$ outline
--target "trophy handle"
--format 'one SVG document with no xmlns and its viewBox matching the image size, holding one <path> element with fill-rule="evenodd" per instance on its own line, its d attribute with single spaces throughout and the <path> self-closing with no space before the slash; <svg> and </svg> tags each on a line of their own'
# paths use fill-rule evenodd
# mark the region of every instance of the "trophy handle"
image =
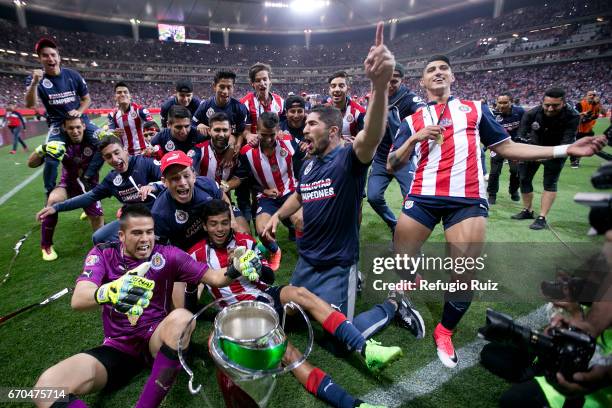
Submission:
<svg viewBox="0 0 612 408">
<path fill-rule="evenodd" d="M 309 319 L 304 310 L 297 304 L 291 301 L 287 303 L 283 306 L 284 314 L 283 312 L 282 327 L 284 332 L 287 313 L 287 309 L 290 308 L 297 309 L 300 313 L 306 324 L 308 329 L 308 342 L 306 347 L 301 358 L 290 364 L 284 367 L 281 375 L 294 369 L 306 361 L 312 351 L 313 347 L 314 338 L 313 329 Z"/>
</svg>

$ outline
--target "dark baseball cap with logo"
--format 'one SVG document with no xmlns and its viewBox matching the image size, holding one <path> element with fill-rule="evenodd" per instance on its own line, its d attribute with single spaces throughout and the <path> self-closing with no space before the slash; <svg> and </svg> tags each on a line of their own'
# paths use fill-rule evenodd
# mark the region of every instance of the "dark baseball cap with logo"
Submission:
<svg viewBox="0 0 612 408">
<path fill-rule="evenodd" d="M 56 49 L 58 48 L 56 42 L 49 38 L 41 38 L 35 45 L 34 49 L 36 53 L 36 54 L 40 55 L 40 51 L 44 48 L 51 48 Z"/>
<path fill-rule="evenodd" d="M 178 92 L 182 92 L 189 93 L 193 92 L 193 85 L 191 81 L 189 80 L 180 80 L 176 82 L 176 91 Z"/>
</svg>

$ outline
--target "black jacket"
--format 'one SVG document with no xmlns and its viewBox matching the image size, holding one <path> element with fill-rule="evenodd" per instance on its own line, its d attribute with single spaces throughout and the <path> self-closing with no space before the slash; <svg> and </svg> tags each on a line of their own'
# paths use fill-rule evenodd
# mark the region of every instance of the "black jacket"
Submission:
<svg viewBox="0 0 612 408">
<path fill-rule="evenodd" d="M 579 114 L 572 108 L 566 105 L 558 115 L 554 117 L 546 117 L 541 106 L 536 107 L 528 111 L 522 118 L 517 134 L 518 141 L 531 144 L 545 146 L 553 146 L 565 144 L 570 144 L 575 141 L 579 120 Z"/>
</svg>

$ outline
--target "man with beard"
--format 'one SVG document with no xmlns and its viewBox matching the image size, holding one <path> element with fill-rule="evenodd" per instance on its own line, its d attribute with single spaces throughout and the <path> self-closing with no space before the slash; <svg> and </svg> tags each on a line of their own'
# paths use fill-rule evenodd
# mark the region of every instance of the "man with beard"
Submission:
<svg viewBox="0 0 612 408">
<path fill-rule="evenodd" d="M 46 205 L 50 207 L 71 197 L 77 196 L 85 192 L 85 187 L 81 178 L 92 160 L 97 149 L 97 145 L 93 145 L 84 139 L 85 123 L 81 117 L 65 119 L 62 128 L 63 132 L 69 137 L 69 143 L 65 146 L 66 152 L 58 159 L 63 165 L 60 184 L 52 190 L 48 197 Z M 58 221 L 58 216 L 53 212 L 47 216 L 38 219 L 42 221 L 41 234 L 41 247 L 43 261 L 54 261 L 58 256 L 53 246 L 53 234 Z M 98 230 L 104 223 L 102 207 L 99 201 L 95 200 L 83 207 L 90 220 L 93 231 Z M 28 166 L 34 168 L 43 164 L 46 156 L 50 154 L 54 141 L 44 145 L 38 146 L 28 159 Z M 98 176 L 97 174 L 90 180 L 93 186 L 97 186 Z"/>
<path fill-rule="evenodd" d="M 188 109 L 183 106 L 172 106 L 169 111 L 168 116 L 168 123 L 169 127 L 164 129 L 154 136 L 151 142 L 152 146 L 159 146 L 159 154 L 162 156 L 169 152 L 177 151 L 181 151 L 194 160 L 194 169 L 199 170 L 199 162 L 201 158 L 201 151 L 196 145 L 210 138 L 200 134 L 191 124 L 191 115 Z"/>
<path fill-rule="evenodd" d="M 329 89 L 328 91 L 331 98 L 331 105 L 335 107 L 341 111 L 343 116 L 343 121 L 342 136 L 347 142 L 352 142 L 359 131 L 363 130 L 364 124 L 365 108 L 349 97 L 350 84 L 348 74 L 344 71 L 339 71 L 332 74 L 328 79 Z"/>
<path fill-rule="evenodd" d="M 106 163 L 114 169 L 106 175 L 102 182 L 86 193 L 64 201 L 56 202 L 44 208 L 37 213 L 37 219 L 42 220 L 58 212 L 68 211 L 80 208 L 86 208 L 103 199 L 114 196 L 121 204 L 142 203 L 151 209 L 157 195 L 163 187 L 160 182 L 161 176 L 159 165 L 152 159 L 141 155 L 137 156 L 130 156 L 122 141 L 117 136 L 109 135 L 101 140 L 99 148 Z M 118 240 L 119 220 L 114 220 L 95 231 L 92 237 L 94 244 Z"/>
<path fill-rule="evenodd" d="M 182 106 L 186 108 L 190 111 L 190 117 L 194 114 L 201 103 L 200 99 L 193 96 L 193 86 L 191 81 L 187 79 L 188 80 L 178 80 L 175 87 L 176 92 L 174 96 L 169 97 L 162 105 L 160 109 L 160 113 L 162 128 L 166 128 L 168 123 L 168 115 L 172 106 Z"/>
<path fill-rule="evenodd" d="M 147 147 L 147 143 L 144 134 L 144 124 L 148 121 L 153 121 L 152 117 L 148 110 L 133 102 L 131 96 L 129 88 L 125 82 L 117 82 L 114 87 L 116 107 L 118 108 L 108 114 L 108 127 L 114 134 L 123 139 L 123 144 L 127 147 L 129 155 L 134 155 L 143 154 Z"/>
<path fill-rule="evenodd" d="M 407 194 L 415 167 L 411 162 L 406 166 L 395 173 L 389 173 L 386 168 L 386 164 L 388 155 L 402 120 L 406 117 L 414 113 L 426 104 L 402 82 L 405 73 L 404 68 L 400 63 L 396 63 L 392 77 L 389 83 L 388 118 L 385 134 L 376 151 L 368 179 L 367 188 L 367 199 L 371 206 L 393 232 L 397 223 L 397 219 L 385 201 L 384 194 L 391 181 L 395 178 L 400 186 L 402 197 Z"/>
</svg>

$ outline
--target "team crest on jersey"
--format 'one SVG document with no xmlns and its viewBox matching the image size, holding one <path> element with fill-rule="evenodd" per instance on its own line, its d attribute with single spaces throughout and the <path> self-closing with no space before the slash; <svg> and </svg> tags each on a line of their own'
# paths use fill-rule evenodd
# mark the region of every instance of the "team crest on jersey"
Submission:
<svg viewBox="0 0 612 408">
<path fill-rule="evenodd" d="M 91 155 L 92 157 L 93 151 L 90 147 L 89 147 L 85 147 L 83 151 L 84 156 L 90 157 Z"/>
<path fill-rule="evenodd" d="M 281 158 L 282 157 L 286 157 L 288 153 L 286 150 L 281 148 L 280 151 Z"/>
<path fill-rule="evenodd" d="M 88 266 L 92 266 L 98 263 L 99 259 L 100 258 L 96 255 L 88 255 L 85 261 L 85 265 Z"/>
<path fill-rule="evenodd" d="M 422 102 L 422 99 L 418 96 L 414 96 L 413 98 L 413 102 L 416 103 Z"/>
<path fill-rule="evenodd" d="M 156 252 L 151 258 L 151 268 L 155 269 L 156 270 L 162 269 L 165 265 L 165 259 L 160 253 Z"/>
<path fill-rule="evenodd" d="M 153 160 L 153 163 L 157 166 L 161 166 L 161 162 L 158 160 Z"/>
<path fill-rule="evenodd" d="M 348 123 L 352 123 L 354 120 L 354 116 L 350 113 L 346 115 L 345 118 Z"/>
<path fill-rule="evenodd" d="M 123 182 L 123 179 L 121 175 L 119 173 L 113 180 L 113 184 L 116 186 L 120 186 Z"/>
<path fill-rule="evenodd" d="M 310 161 L 308 165 L 307 166 L 304 171 L 304 175 L 308 175 L 312 169 L 313 167 L 313 161 Z"/>
<path fill-rule="evenodd" d="M 462 112 L 467 113 L 471 112 L 471 108 L 469 106 L 465 105 L 459 105 L 458 109 Z"/>
<path fill-rule="evenodd" d="M 501 115 L 497 115 L 495 119 L 496 119 L 496 121 L 501 123 L 503 121 L 503 117 Z"/>
<path fill-rule="evenodd" d="M 179 224 L 183 224 L 187 222 L 189 217 L 188 213 L 182 210 L 177 209 L 175 212 L 175 221 Z"/>
<path fill-rule="evenodd" d="M 213 108 L 211 107 L 207 110 L 206 114 L 207 118 L 213 117 L 212 116 L 215 112 Z"/>
<path fill-rule="evenodd" d="M 49 89 L 53 87 L 53 84 L 49 79 L 45 78 L 42 82 L 43 87 Z"/>
<path fill-rule="evenodd" d="M 531 128 L 535 131 L 539 130 L 540 128 L 540 124 L 538 122 L 534 122 L 531 124 Z"/>
<path fill-rule="evenodd" d="M 60 134 L 60 128 L 58 127 L 53 127 L 51 130 L 51 135 L 56 135 Z"/>
<path fill-rule="evenodd" d="M 165 145 L 165 150 L 169 152 L 170 151 L 174 151 L 175 149 L 175 145 L 173 141 L 171 140 L 169 140 Z"/>
<path fill-rule="evenodd" d="M 149 115 L 150 113 L 148 109 L 144 108 L 143 107 L 142 112 L 144 115 Z"/>
<path fill-rule="evenodd" d="M 130 116 L 135 119 L 137 117 L 138 113 L 134 110 L 133 109 L 130 113 Z"/>
<path fill-rule="evenodd" d="M 439 125 L 443 127 L 447 127 L 452 126 L 453 123 L 451 119 L 449 118 L 443 118 L 442 120 L 441 118 Z"/>
<path fill-rule="evenodd" d="M 258 207 L 256 213 L 256 214 L 260 214 L 263 210 L 263 209 L 262 207 Z"/>
<path fill-rule="evenodd" d="M 195 153 L 196 152 L 192 149 L 188 151 L 187 154 L 188 157 L 194 157 Z"/>
<path fill-rule="evenodd" d="M 409 209 L 413 207 L 414 205 L 414 201 L 410 200 L 406 200 L 404 204 L 404 209 L 408 210 Z"/>
</svg>

